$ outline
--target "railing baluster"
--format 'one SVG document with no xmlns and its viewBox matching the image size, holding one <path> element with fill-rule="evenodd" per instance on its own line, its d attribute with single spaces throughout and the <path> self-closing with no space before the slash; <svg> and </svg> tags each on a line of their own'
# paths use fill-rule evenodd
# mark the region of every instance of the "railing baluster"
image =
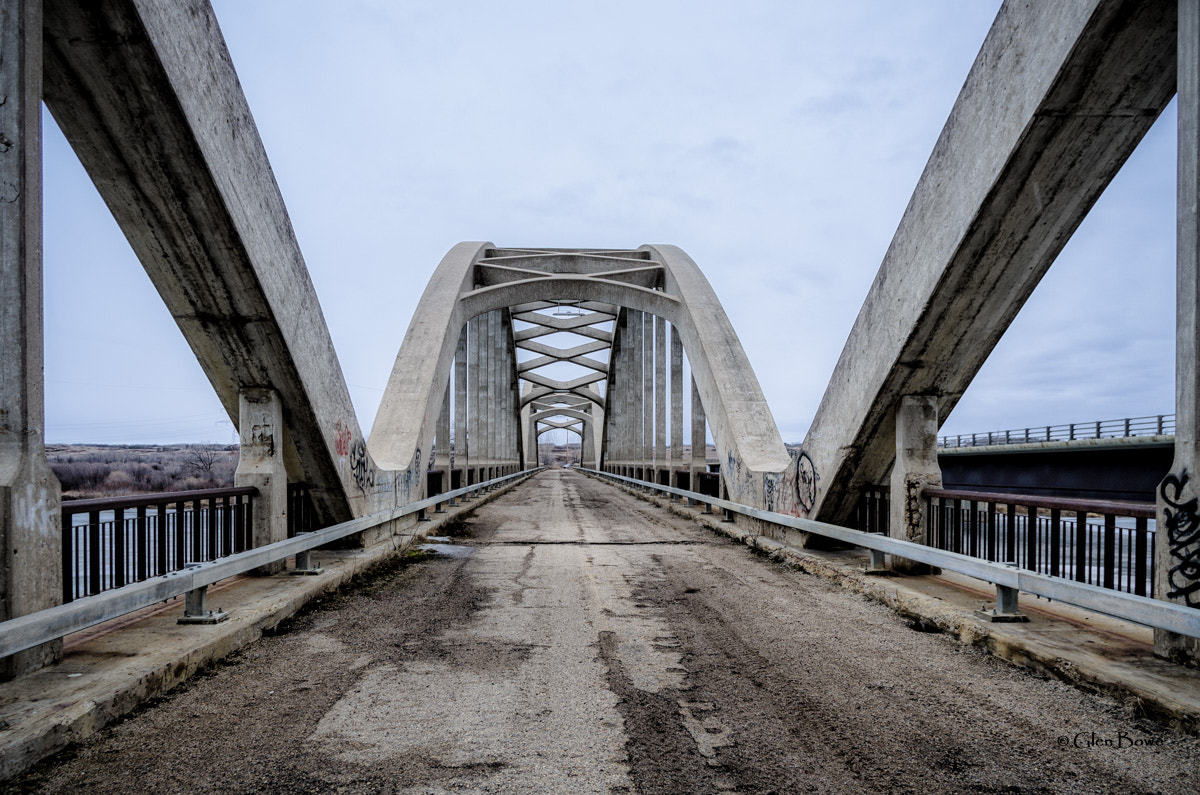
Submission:
<svg viewBox="0 0 1200 795">
<path fill-rule="evenodd" d="M 122 587 L 127 583 L 126 573 L 126 540 L 124 515 L 125 511 L 124 507 L 115 507 L 114 511 L 113 530 L 113 569 L 112 587 Z"/>
<path fill-rule="evenodd" d="M 88 579 L 86 591 L 89 595 L 99 593 L 102 588 L 101 581 L 101 537 L 100 510 L 94 510 L 89 513 L 88 540 Z"/>
<path fill-rule="evenodd" d="M 161 503 L 156 506 L 155 527 L 156 549 L 156 559 L 153 571 L 156 576 L 160 576 L 167 571 L 168 545 L 166 503 Z"/>
<path fill-rule="evenodd" d="M 136 511 L 136 560 L 135 573 L 136 579 L 140 581 L 148 578 L 149 538 L 147 528 L 147 511 L 145 505 L 138 505 Z"/>
<path fill-rule="evenodd" d="M 1087 522 L 1088 513 L 1084 511 L 1076 511 L 1076 527 L 1074 549 L 1074 579 L 1079 582 L 1087 582 L 1087 541 L 1089 533 Z"/>
<path fill-rule="evenodd" d="M 1148 566 L 1147 553 L 1148 520 L 1144 517 L 1137 517 L 1136 522 L 1134 552 L 1135 559 L 1134 564 L 1134 594 L 1139 595 L 1147 595 L 1147 570 Z"/>
<path fill-rule="evenodd" d="M 1060 576 L 1061 538 L 1061 510 L 1056 508 L 1050 511 L 1049 557 L 1050 575 L 1055 576 Z"/>
<path fill-rule="evenodd" d="M 1103 588 L 1114 588 L 1115 562 L 1115 515 L 1107 512 L 1104 516 L 1104 537 L 1103 564 L 1104 568 L 1103 575 Z"/>
<path fill-rule="evenodd" d="M 227 554 L 225 541 L 224 498 L 213 494 L 208 500 L 208 533 L 210 541 L 210 547 L 208 551 L 208 560 L 214 560 Z"/>
<path fill-rule="evenodd" d="M 61 512 L 62 546 L 61 552 L 62 556 L 63 570 L 62 584 L 63 588 L 63 603 L 72 602 L 75 596 L 74 581 L 74 573 L 75 569 L 73 560 L 74 542 L 73 515 L 66 512 Z"/>
</svg>

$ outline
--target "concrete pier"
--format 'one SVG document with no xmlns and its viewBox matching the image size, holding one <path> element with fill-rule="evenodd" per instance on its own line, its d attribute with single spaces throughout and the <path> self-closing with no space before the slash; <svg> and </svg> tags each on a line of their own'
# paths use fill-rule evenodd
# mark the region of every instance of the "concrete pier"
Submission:
<svg viewBox="0 0 1200 795">
<path fill-rule="evenodd" d="M 0 622 L 59 604 L 63 599 L 60 515 L 61 489 L 47 462 L 44 445 L 44 425 L 41 135 L 42 19 L 40 0 L 0 0 L 0 140 L 0 297 L 0 460 Z M 35 669 L 61 656 L 61 641 L 54 641 L 0 660 L 0 678 L 10 678 Z"/>
</svg>

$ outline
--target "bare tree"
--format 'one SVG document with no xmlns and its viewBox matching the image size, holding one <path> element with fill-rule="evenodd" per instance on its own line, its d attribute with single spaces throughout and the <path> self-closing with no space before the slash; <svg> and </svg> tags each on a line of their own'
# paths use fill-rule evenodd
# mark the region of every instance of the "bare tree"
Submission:
<svg viewBox="0 0 1200 795">
<path fill-rule="evenodd" d="M 212 479 L 215 467 L 219 459 L 217 449 L 210 445 L 195 445 L 188 448 L 184 466 L 189 471 L 199 477 L 207 479 Z"/>
</svg>

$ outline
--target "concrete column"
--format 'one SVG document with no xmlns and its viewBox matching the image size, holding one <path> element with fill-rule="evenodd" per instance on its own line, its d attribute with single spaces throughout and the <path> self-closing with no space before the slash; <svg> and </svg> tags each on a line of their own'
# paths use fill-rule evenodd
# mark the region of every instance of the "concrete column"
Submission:
<svg viewBox="0 0 1200 795">
<path fill-rule="evenodd" d="M 580 443 L 580 466 L 586 468 L 595 468 L 594 450 L 596 426 L 596 419 L 591 422 L 584 422 L 582 428 L 582 437 Z M 600 417 L 594 405 L 585 409 L 595 418 Z"/>
<path fill-rule="evenodd" d="M 691 431 L 690 435 L 691 449 L 691 459 L 689 465 L 690 490 L 698 492 L 698 484 L 697 473 L 706 471 L 706 427 L 705 414 L 699 391 L 694 376 L 691 381 L 692 406 L 691 413 Z"/>
<path fill-rule="evenodd" d="M 648 479 L 647 472 L 653 467 L 654 427 L 654 323 L 655 317 L 646 312 L 643 316 L 643 348 L 641 381 L 643 400 L 643 416 L 642 445 L 639 454 L 643 467 L 643 478 Z"/>
<path fill-rule="evenodd" d="M 526 466 L 536 466 L 540 464 L 537 445 L 537 422 L 531 419 L 532 409 L 528 406 L 523 409 L 523 421 L 526 437 L 526 443 L 524 461 Z"/>
<path fill-rule="evenodd" d="M 628 361 L 625 371 L 625 388 L 628 394 L 630 411 L 627 416 L 628 445 L 626 449 L 626 459 L 629 465 L 636 466 L 643 457 L 644 447 L 644 426 L 643 355 L 643 338 L 644 316 L 640 310 L 627 310 L 629 317 L 628 336 L 629 340 Z"/>
<path fill-rule="evenodd" d="M 509 464 L 520 466 L 522 440 L 520 434 L 520 397 L 511 314 L 508 310 L 503 310 L 503 347 L 505 360 L 504 379 L 506 386 L 506 434 Z"/>
<path fill-rule="evenodd" d="M 465 324 L 461 331 L 455 356 L 454 373 L 455 394 L 454 399 L 454 469 L 460 473 L 460 485 L 466 486 L 466 469 L 469 459 L 467 426 L 468 422 L 467 373 L 467 362 L 468 330 Z"/>
<path fill-rule="evenodd" d="M 626 357 L 628 318 L 626 310 L 618 310 L 618 317 L 614 325 L 614 334 L 613 349 L 611 353 L 611 379 L 607 386 L 608 392 L 606 396 L 607 414 L 605 421 L 603 461 L 606 468 L 615 467 L 621 460 L 625 425 L 624 418 L 624 364 Z"/>
<path fill-rule="evenodd" d="M 936 396 L 919 395 L 903 397 L 896 413 L 896 455 L 891 477 L 891 512 L 889 518 L 889 536 L 918 543 L 926 543 L 926 517 L 921 491 L 927 487 L 940 487 L 942 482 L 937 457 L 938 412 Z M 893 558 L 892 569 L 910 572 L 927 571 L 928 567 L 905 560 Z"/>
<path fill-rule="evenodd" d="M 667 323 L 665 319 L 655 316 L 655 374 L 654 379 L 655 401 L 655 448 L 654 452 L 655 468 L 655 482 L 657 482 L 657 470 L 665 467 L 666 463 L 667 382 L 668 375 L 667 366 L 668 353 L 667 344 Z"/>
<path fill-rule="evenodd" d="M 441 488 L 444 492 L 449 489 L 449 483 L 451 463 L 450 444 L 451 406 L 452 393 L 450 380 L 447 380 L 437 426 L 435 447 L 437 452 L 434 468 L 442 472 L 442 481 Z"/>
<path fill-rule="evenodd" d="M 485 394 L 482 387 L 483 383 L 482 351 L 484 347 L 482 329 L 482 315 L 469 319 L 468 364 L 468 463 L 469 467 L 477 470 L 484 446 L 484 439 L 482 418 L 484 410 Z M 476 482 L 480 479 L 477 473 Z"/>
<path fill-rule="evenodd" d="M 278 395 L 272 388 L 243 388 L 239 394 L 239 460 L 235 475 L 235 486 L 252 486 L 258 489 L 253 511 L 252 543 L 255 548 L 287 539 L 287 525 L 288 481 L 284 458 L 286 439 L 282 403 Z M 272 574 L 284 569 L 284 563 L 280 561 L 258 568 L 254 574 Z"/>
<path fill-rule="evenodd" d="M 499 374 L 501 363 L 499 347 L 499 312 L 494 310 L 487 314 L 487 379 L 488 401 L 485 410 L 487 421 L 487 459 L 489 467 L 494 467 L 500 458 L 499 441 L 500 436 L 499 423 L 502 412 L 500 405 L 501 392 Z"/>
<path fill-rule="evenodd" d="M 591 425 L 590 448 L 588 449 L 589 459 L 592 463 L 592 467 L 598 467 L 601 461 L 602 443 L 602 430 L 605 426 L 606 416 L 604 409 L 597 405 L 593 404 L 590 408 L 590 412 L 594 419 Z"/>
<path fill-rule="evenodd" d="M 0 0 L 0 131 L 0 200 L 0 463 L 0 620 L 11 619 L 62 603 L 61 487 L 49 467 L 44 450 L 41 134 L 42 25 L 40 0 Z M 39 668 L 61 658 L 61 639 L 0 660 L 0 679 L 8 679 Z"/>
<path fill-rule="evenodd" d="M 1159 486 L 1157 502 L 1157 539 L 1154 566 L 1154 593 L 1157 598 L 1200 608 L 1200 512 L 1197 508 L 1200 492 L 1200 389 L 1200 179 L 1200 6 L 1192 0 L 1180 0 L 1178 7 L 1178 77 L 1177 249 L 1176 424 L 1174 459 L 1170 472 Z M 1155 653 L 1169 659 L 1195 662 L 1200 660 L 1200 640 L 1161 630 L 1155 630 Z"/>
<path fill-rule="evenodd" d="M 677 476 L 682 464 L 683 422 L 683 345 L 677 329 L 672 325 L 671 330 L 670 387 L 671 415 L 670 424 L 671 445 L 670 460 L 671 471 L 670 486 L 678 487 Z"/>
</svg>

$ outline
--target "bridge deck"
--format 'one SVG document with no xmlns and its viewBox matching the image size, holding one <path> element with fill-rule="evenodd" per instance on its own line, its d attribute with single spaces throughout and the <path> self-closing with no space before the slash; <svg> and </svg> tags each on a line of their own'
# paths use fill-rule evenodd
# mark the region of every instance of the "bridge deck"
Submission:
<svg viewBox="0 0 1200 795">
<path fill-rule="evenodd" d="M 428 562 L 403 568 L 295 620 L 287 632 L 263 639 L 211 675 L 84 744 L 75 758 L 24 783 L 42 790 L 145 791 L 344 788 L 348 791 L 531 791 L 546 792 L 855 791 L 877 789 L 947 791 L 1049 788 L 1058 791 L 1192 791 L 1200 755 L 1200 742 L 1145 723 L 1106 700 L 1025 673 L 939 635 L 912 631 L 894 612 L 820 579 L 764 560 L 697 525 L 580 474 L 553 469 L 477 510 L 461 537 Z M 1073 747 L 1094 737 L 1104 743 L 1126 738 L 1165 743 L 1156 747 Z"/>
</svg>

